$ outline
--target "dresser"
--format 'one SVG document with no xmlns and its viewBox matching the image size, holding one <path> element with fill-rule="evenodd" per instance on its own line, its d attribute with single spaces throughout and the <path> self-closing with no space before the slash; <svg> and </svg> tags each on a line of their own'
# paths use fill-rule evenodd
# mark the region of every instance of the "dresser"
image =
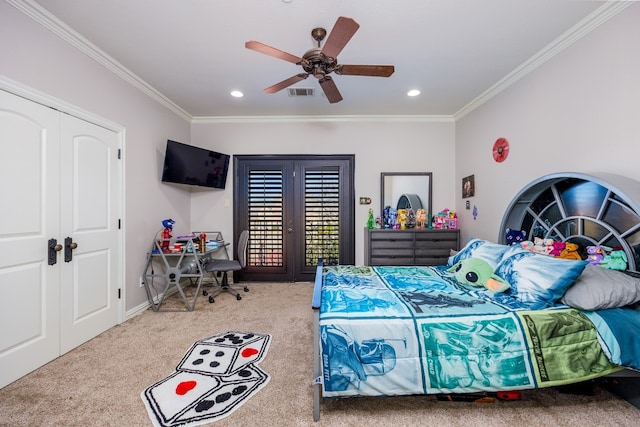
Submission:
<svg viewBox="0 0 640 427">
<path fill-rule="evenodd" d="M 459 250 L 459 230 L 423 229 L 407 229 L 403 230 L 389 229 L 371 229 L 365 228 L 364 261 L 365 265 L 381 266 L 386 265 L 442 265 L 446 263 L 452 249 Z"/>
</svg>

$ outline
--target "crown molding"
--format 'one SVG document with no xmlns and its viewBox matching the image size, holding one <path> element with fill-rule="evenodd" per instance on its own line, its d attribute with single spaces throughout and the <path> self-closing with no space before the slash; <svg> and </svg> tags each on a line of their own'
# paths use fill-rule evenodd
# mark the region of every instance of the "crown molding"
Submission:
<svg viewBox="0 0 640 427">
<path fill-rule="evenodd" d="M 135 87 L 154 100 L 172 111 L 179 116 L 188 121 L 193 117 L 187 112 L 131 71 L 74 30 L 49 12 L 33 0 L 5 0 L 10 4 L 70 44 L 84 53 L 128 83 Z"/>
<path fill-rule="evenodd" d="M 500 80 L 462 108 L 453 115 L 454 120 L 459 120 L 467 114 L 479 107 L 512 85 L 532 72 L 580 39 L 634 3 L 633 1 L 608 1 L 564 33 L 559 37 Z"/>
<path fill-rule="evenodd" d="M 280 123 L 329 122 L 335 123 L 340 122 L 423 122 L 454 122 L 453 116 L 447 115 L 406 115 L 402 116 L 372 115 L 324 115 L 320 116 L 210 116 L 192 117 L 191 124 L 243 123 Z"/>
</svg>

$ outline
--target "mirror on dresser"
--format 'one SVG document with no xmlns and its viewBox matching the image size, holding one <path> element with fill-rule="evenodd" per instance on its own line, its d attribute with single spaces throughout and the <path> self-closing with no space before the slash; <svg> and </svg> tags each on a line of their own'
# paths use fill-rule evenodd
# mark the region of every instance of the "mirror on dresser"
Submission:
<svg viewBox="0 0 640 427">
<path fill-rule="evenodd" d="M 390 206 L 397 209 L 398 202 L 402 199 L 401 203 L 405 208 L 409 203 L 415 212 L 420 208 L 424 208 L 428 214 L 432 212 L 431 208 L 432 200 L 432 172 L 381 172 L 380 213 L 382 214 L 385 206 Z M 420 206 L 415 206 L 419 201 Z"/>
</svg>

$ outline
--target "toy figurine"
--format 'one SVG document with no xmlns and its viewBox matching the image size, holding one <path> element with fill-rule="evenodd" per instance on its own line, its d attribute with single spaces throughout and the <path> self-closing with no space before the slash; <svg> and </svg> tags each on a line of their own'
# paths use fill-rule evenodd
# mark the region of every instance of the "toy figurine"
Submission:
<svg viewBox="0 0 640 427">
<path fill-rule="evenodd" d="M 417 210 L 416 221 L 416 226 L 417 228 L 422 229 L 426 228 L 427 224 L 427 216 L 425 208 L 421 208 Z"/>
<path fill-rule="evenodd" d="M 402 229 L 406 229 L 407 223 L 407 210 L 405 209 L 397 209 L 397 219 L 398 225 L 396 228 Z"/>
<path fill-rule="evenodd" d="M 393 208 L 389 208 L 389 227 L 387 228 L 398 228 L 397 220 L 398 214 L 397 215 L 397 210 Z"/>
<path fill-rule="evenodd" d="M 162 221 L 162 225 L 164 226 L 164 230 L 162 232 L 161 248 L 164 253 L 169 253 L 170 238 L 172 237 L 171 232 L 174 225 L 175 221 L 171 219 L 166 219 Z"/>
<path fill-rule="evenodd" d="M 385 206 L 383 210 L 382 223 L 383 228 L 387 229 L 391 229 L 396 228 L 397 213 L 395 209 L 390 206 Z"/>
<path fill-rule="evenodd" d="M 407 216 L 406 227 L 409 228 L 414 228 L 416 224 L 416 216 L 414 210 L 410 207 L 407 211 Z"/>
<path fill-rule="evenodd" d="M 374 229 L 375 225 L 375 221 L 374 217 L 373 210 L 372 208 L 369 208 L 368 213 L 367 228 L 370 229 Z"/>
</svg>

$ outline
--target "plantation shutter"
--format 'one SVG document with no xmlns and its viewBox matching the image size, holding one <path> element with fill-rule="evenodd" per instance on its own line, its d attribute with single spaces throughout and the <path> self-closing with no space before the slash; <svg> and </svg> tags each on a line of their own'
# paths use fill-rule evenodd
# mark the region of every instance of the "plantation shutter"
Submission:
<svg viewBox="0 0 640 427">
<path fill-rule="evenodd" d="M 284 281 L 305 282 L 314 281 L 319 258 L 326 265 L 353 264 L 355 259 L 354 226 L 355 201 L 353 182 L 354 155 L 236 155 L 234 159 L 234 187 L 233 226 L 235 240 L 245 228 L 250 231 L 246 268 L 233 273 L 233 281 Z"/>
<path fill-rule="evenodd" d="M 251 266 L 268 267 L 279 267 L 283 266 L 284 210 L 283 187 L 283 170 L 250 170 L 248 180 L 248 217 L 250 236 L 247 264 Z"/>
<path fill-rule="evenodd" d="M 323 258 L 324 265 L 339 265 L 340 253 L 339 241 L 340 231 L 340 176 L 338 167 L 330 168 L 305 168 L 304 185 L 304 191 L 305 265 L 309 267 L 316 266 L 319 258 Z"/>
</svg>

